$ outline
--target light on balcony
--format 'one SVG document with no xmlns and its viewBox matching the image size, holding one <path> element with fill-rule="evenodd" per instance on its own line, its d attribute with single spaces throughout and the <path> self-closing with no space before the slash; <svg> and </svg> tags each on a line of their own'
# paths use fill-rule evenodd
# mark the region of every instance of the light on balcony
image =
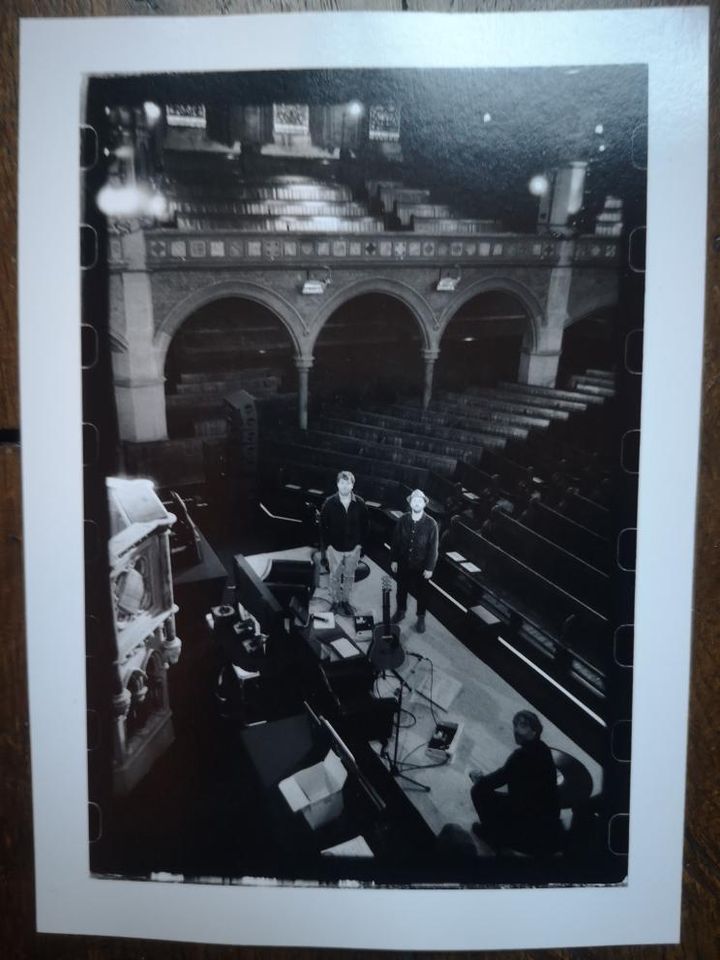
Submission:
<svg viewBox="0 0 720 960">
<path fill-rule="evenodd" d="M 461 273 L 460 268 L 456 266 L 450 269 L 442 269 L 440 276 L 435 288 L 439 292 L 454 292 L 457 288 L 461 279 Z"/>
<path fill-rule="evenodd" d="M 540 197 L 544 196 L 548 193 L 550 185 L 548 177 L 544 174 L 537 174 L 530 178 L 528 185 L 529 192 L 534 196 Z"/>
<path fill-rule="evenodd" d="M 143 105 L 146 118 L 148 125 L 153 126 L 159 120 L 162 115 L 162 111 L 158 104 L 151 102 L 145 102 Z"/>
<path fill-rule="evenodd" d="M 332 276 L 329 268 L 326 267 L 319 270 L 308 271 L 300 291 L 304 295 L 323 295 L 326 289 L 332 282 Z"/>
</svg>

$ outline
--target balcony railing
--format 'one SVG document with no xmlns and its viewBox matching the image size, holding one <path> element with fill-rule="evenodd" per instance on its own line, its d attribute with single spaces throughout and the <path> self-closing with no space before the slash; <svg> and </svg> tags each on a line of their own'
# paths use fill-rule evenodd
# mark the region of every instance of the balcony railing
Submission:
<svg viewBox="0 0 720 960">
<path fill-rule="evenodd" d="M 302 234 L 252 233 L 228 230 L 185 231 L 172 229 L 151 229 L 143 232 L 146 264 L 149 269 L 179 268 L 189 264 L 211 268 L 280 266 L 292 268 L 331 263 L 337 267 L 344 263 L 350 266 L 457 264 L 482 266 L 503 264 L 550 267 L 558 265 L 563 254 L 571 263 L 616 268 L 621 246 L 620 240 L 593 236 L 575 237 L 574 248 L 567 249 L 567 241 L 540 234 L 503 233 L 443 236 L 402 232 L 377 232 L 370 234 L 330 233 Z M 111 268 L 122 270 L 127 261 L 126 236 L 112 236 L 108 244 Z"/>
</svg>

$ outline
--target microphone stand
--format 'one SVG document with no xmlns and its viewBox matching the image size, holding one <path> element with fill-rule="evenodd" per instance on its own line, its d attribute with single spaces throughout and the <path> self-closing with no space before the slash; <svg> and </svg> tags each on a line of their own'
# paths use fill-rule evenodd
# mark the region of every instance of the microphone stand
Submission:
<svg viewBox="0 0 720 960">
<path fill-rule="evenodd" d="M 446 713 L 447 709 L 432 699 L 432 697 L 418 690 L 414 691 L 434 707 L 443 712 Z M 426 661 L 432 664 L 429 658 L 413 652 L 409 651 L 406 654 L 413 657 L 420 661 Z M 412 689 L 406 681 L 402 681 L 408 689 Z"/>
<path fill-rule="evenodd" d="M 403 687 L 408 685 L 397 672 L 397 667 L 401 666 L 405 659 L 405 653 L 399 643 L 399 640 L 395 646 L 391 641 L 379 641 L 375 640 L 369 652 L 369 658 L 378 671 L 384 674 L 389 669 L 399 682 L 397 692 L 398 706 L 395 719 L 395 740 L 392 758 L 388 757 L 389 771 L 392 776 L 407 782 L 417 789 L 426 793 L 430 792 L 430 787 L 415 780 L 405 774 L 398 763 L 398 758 L 400 723 L 400 718 L 402 710 Z M 408 765 L 411 769 L 415 767 Z"/>
</svg>

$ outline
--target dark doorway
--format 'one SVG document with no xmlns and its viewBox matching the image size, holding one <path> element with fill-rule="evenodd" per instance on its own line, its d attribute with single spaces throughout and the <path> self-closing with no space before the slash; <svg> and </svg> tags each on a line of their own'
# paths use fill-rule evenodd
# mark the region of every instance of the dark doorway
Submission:
<svg viewBox="0 0 720 960">
<path fill-rule="evenodd" d="M 525 308 L 516 297 L 501 291 L 491 291 L 476 296 L 463 305 L 451 319 L 443 335 L 435 375 L 435 383 L 439 388 L 460 391 L 472 386 L 491 386 L 503 380 L 516 381 L 522 341 L 530 322 Z"/>
<path fill-rule="evenodd" d="M 288 332 L 282 323 L 268 308 L 247 299 L 233 298 L 214 301 L 195 312 L 183 325 L 171 343 L 165 364 L 168 429 L 170 437 L 217 437 L 226 435 L 227 423 L 223 410 L 225 397 L 243 388 L 257 399 L 289 392 L 296 392 L 296 373 L 293 362 L 294 350 Z"/>
<path fill-rule="evenodd" d="M 565 387 L 573 375 L 585 373 L 589 369 L 611 370 L 615 366 L 616 354 L 616 346 L 614 342 L 614 319 L 605 313 L 584 318 L 566 329 L 564 333 L 557 383 L 559 387 Z"/>
<path fill-rule="evenodd" d="M 315 401 L 330 402 L 336 398 L 345 403 L 359 403 L 365 400 L 390 400 L 398 396 L 421 395 L 423 377 L 422 338 L 418 323 L 407 307 L 394 297 L 377 292 L 360 296 L 344 304 L 328 319 L 319 336 L 315 349 L 315 360 L 311 376 L 311 396 Z"/>
</svg>

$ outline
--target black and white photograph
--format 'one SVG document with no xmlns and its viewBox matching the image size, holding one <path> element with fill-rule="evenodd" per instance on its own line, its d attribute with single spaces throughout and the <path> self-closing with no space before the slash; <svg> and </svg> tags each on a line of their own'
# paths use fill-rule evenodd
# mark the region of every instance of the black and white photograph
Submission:
<svg viewBox="0 0 720 960">
<path fill-rule="evenodd" d="M 98 623 L 87 688 L 104 746 L 90 755 L 91 790 L 103 791 L 104 834 L 91 848 L 91 868 L 97 874 L 331 881 L 352 878 L 377 883 L 620 882 L 626 875 L 627 828 L 615 832 L 612 819 L 628 811 L 628 746 L 610 736 L 613 719 L 629 716 L 630 690 L 622 675 L 632 664 L 633 547 L 619 568 L 614 547 L 621 530 L 634 527 L 643 303 L 642 251 L 634 233 L 646 220 L 647 68 L 581 66 L 576 68 L 314 71 L 88 78 L 86 128 L 85 219 L 98 243 L 98 264 L 84 272 L 83 315 L 96 337 L 97 367 L 86 371 L 85 422 L 104 412 L 97 465 L 108 503 L 109 568 L 95 560 L 88 570 L 88 602 Z"/>
<path fill-rule="evenodd" d="M 201 69 L 191 56 L 130 57 L 125 70 L 91 50 L 75 81 L 78 261 L 72 278 L 78 310 L 57 301 L 70 344 L 57 362 L 68 368 L 69 429 L 74 439 L 72 509 L 55 535 L 82 509 L 82 552 L 68 560 L 76 662 L 85 676 L 71 698 L 81 706 L 87 749 L 73 788 L 86 835 L 72 847 L 72 874 L 144 901 L 186 904 L 200 887 L 225 905 L 270 904 L 273 892 L 307 897 L 410 895 L 425 898 L 417 937 L 447 896 L 527 893 L 542 913 L 551 896 L 627 891 L 648 836 L 637 798 L 651 781 L 645 725 L 656 715 L 646 692 L 661 693 L 682 737 L 686 635 L 685 511 L 666 511 L 682 484 L 655 469 L 685 442 L 694 471 L 694 393 L 688 393 L 685 426 L 665 449 L 661 370 L 670 344 L 653 244 L 668 241 L 651 212 L 664 202 L 696 216 L 691 183 L 658 197 L 657 108 L 650 67 L 658 52 L 612 55 L 614 30 L 599 34 L 596 59 L 584 41 L 557 54 L 559 36 L 578 37 L 584 22 L 524 19 L 539 25 L 537 57 L 518 54 L 500 16 L 479 55 L 387 55 L 397 21 L 377 18 L 381 53 L 358 57 L 339 45 L 352 21 L 335 17 L 339 55 L 290 53 L 288 17 L 252 17 L 234 62 L 222 46 Z M 382 923 L 364 941 L 356 911 L 348 941 L 328 930 L 276 937 L 257 915 L 244 941 L 357 946 L 383 944 Z M 675 522 L 683 524 L 670 577 L 678 591 L 649 603 L 653 562 L 661 562 Z M 690 372 L 698 311 L 688 297 L 688 349 L 675 357 Z M 429 22 L 416 17 L 408 35 L 426 51 Z M 279 44 L 266 66 L 249 36 Z M 678 218 L 680 288 L 688 230 Z M 663 663 L 646 668 L 651 637 Z M 486 936 L 487 947 L 515 940 L 508 933 Z M 371 18 L 352 20 L 368 36 Z M 668 758 L 684 750 L 666 738 Z"/>
</svg>

